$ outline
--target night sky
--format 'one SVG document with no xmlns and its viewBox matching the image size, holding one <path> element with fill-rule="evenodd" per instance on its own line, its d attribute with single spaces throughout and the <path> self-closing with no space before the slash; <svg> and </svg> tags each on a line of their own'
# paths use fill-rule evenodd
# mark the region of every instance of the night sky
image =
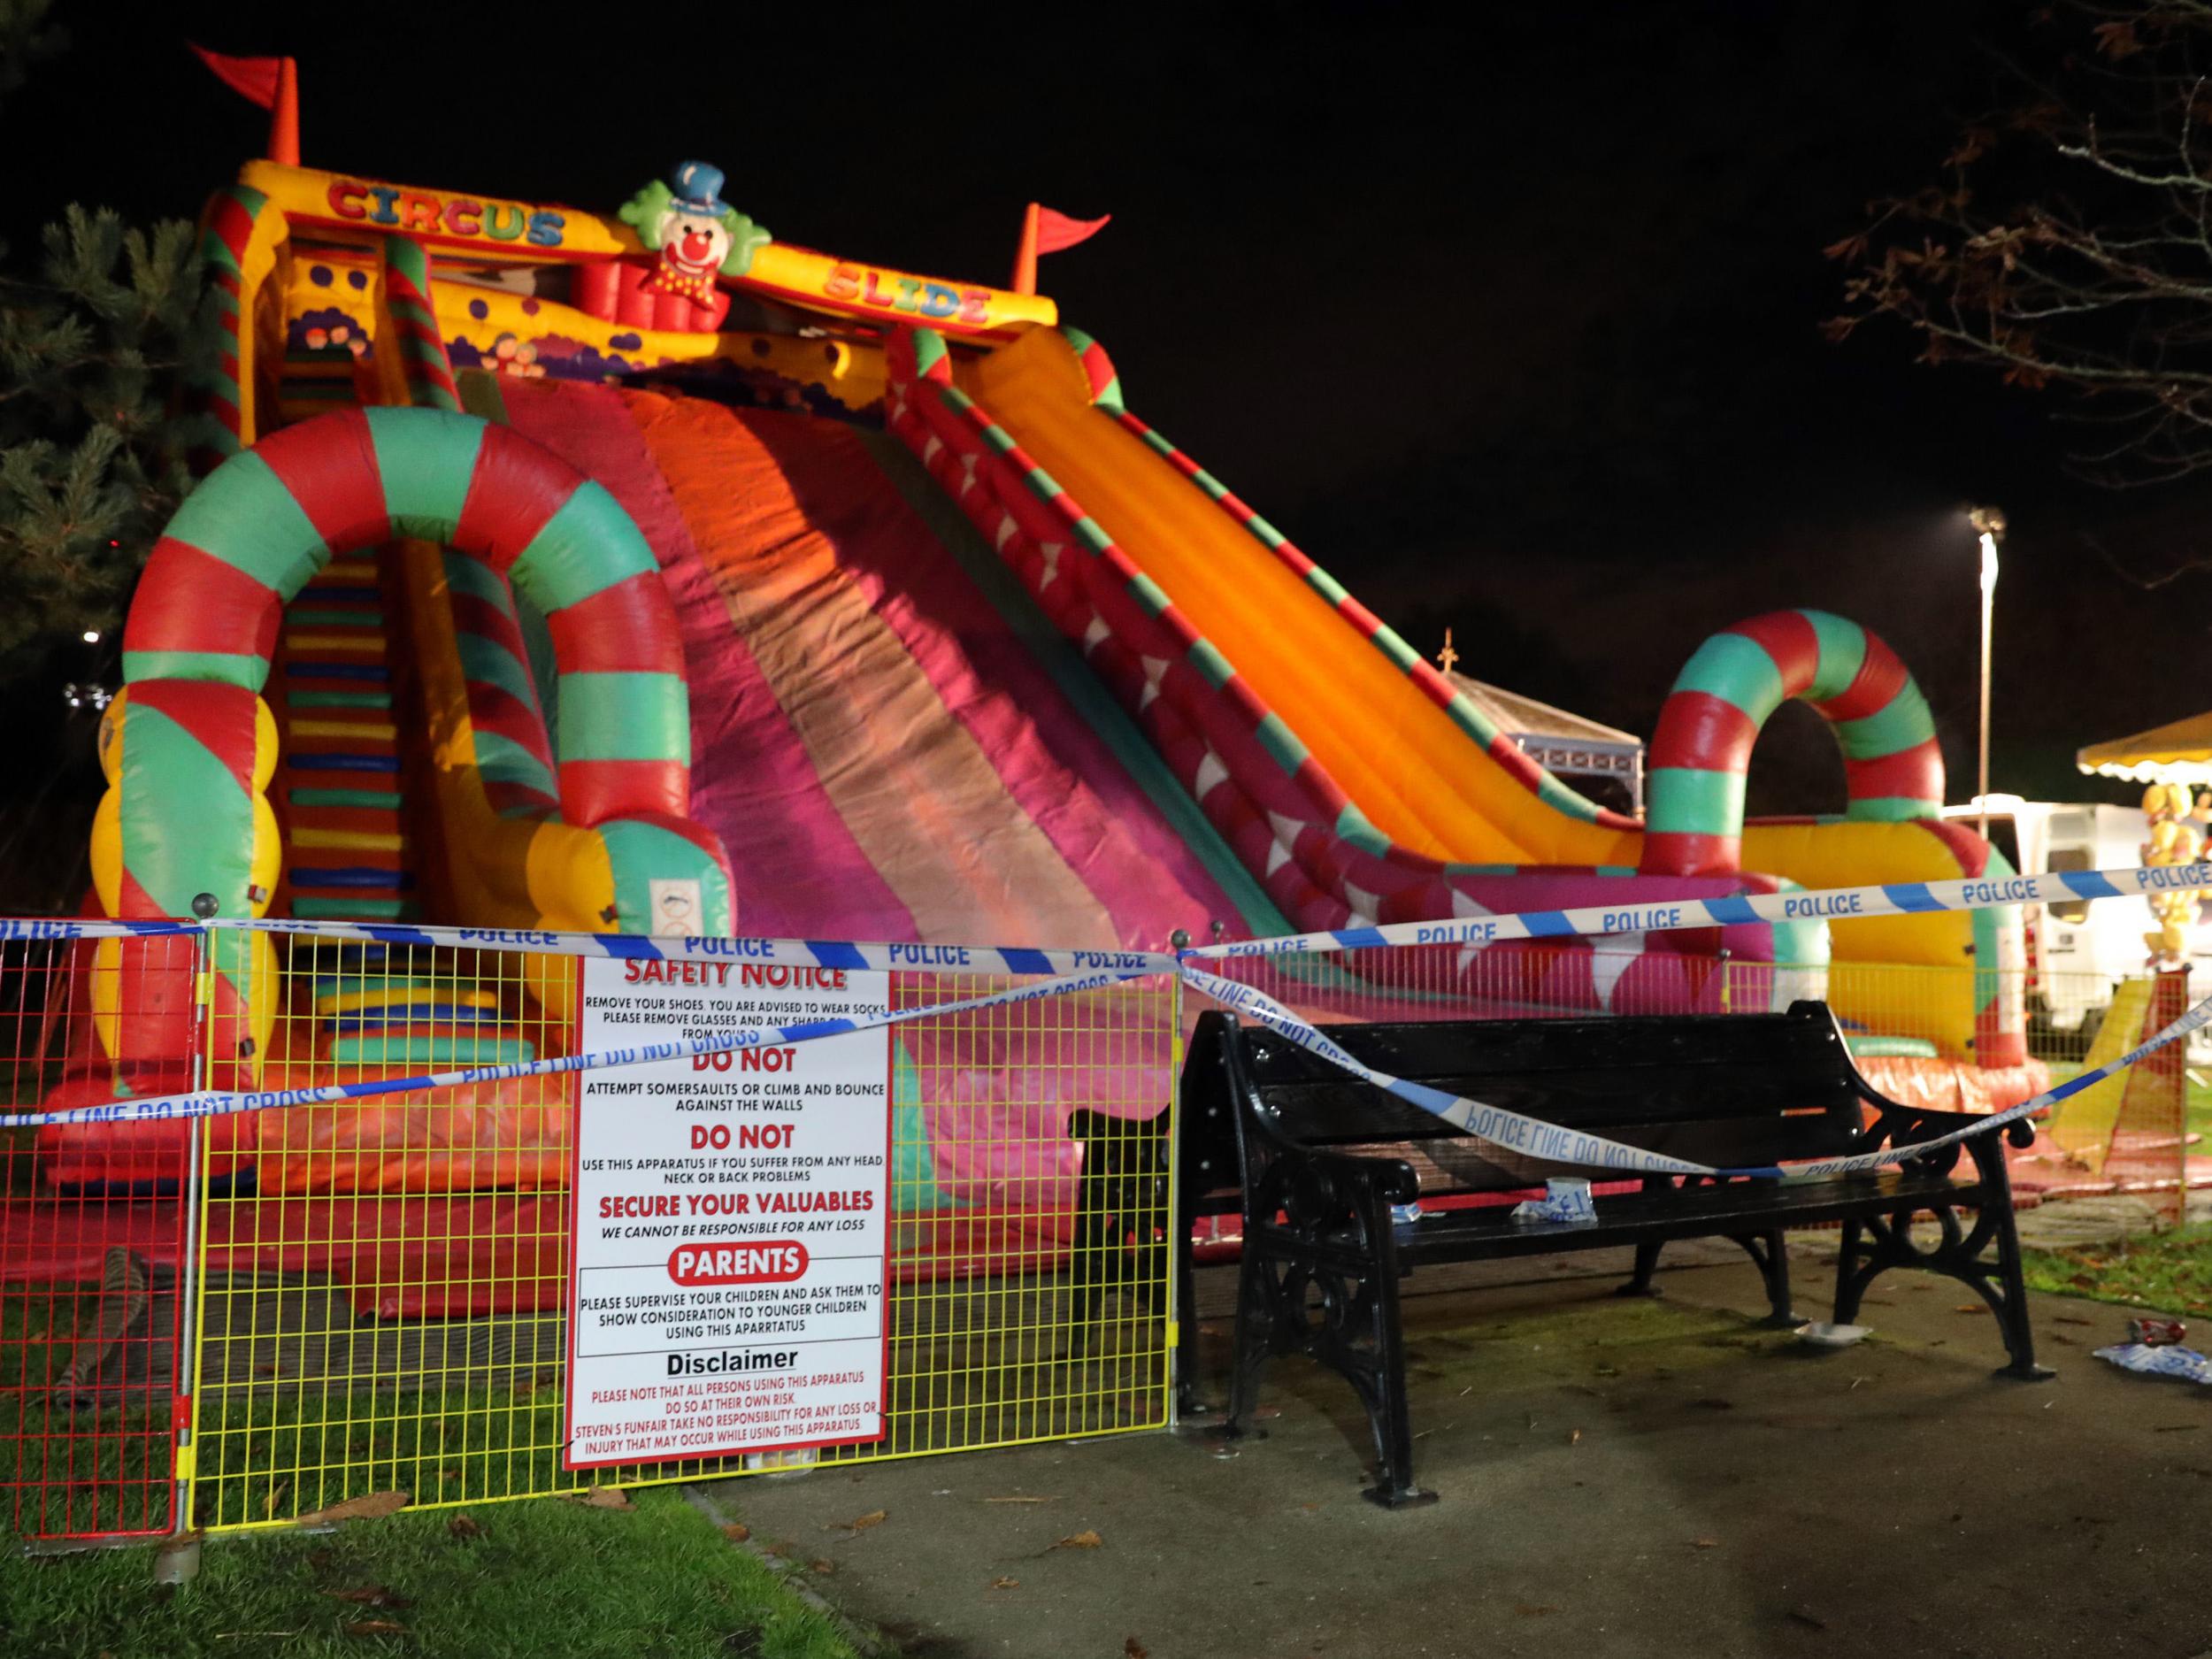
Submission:
<svg viewBox="0 0 2212 1659">
<path fill-rule="evenodd" d="M 611 208 L 681 156 L 724 166 L 727 197 L 786 240 L 924 272 L 1003 282 L 1024 201 L 1116 219 L 1093 243 L 1044 260 L 1041 286 L 1114 357 L 1133 408 L 1224 479 L 1426 652 L 1452 625 L 1466 671 L 1647 734 L 1671 677 L 1706 634 L 1763 609 L 1801 603 L 1838 610 L 1889 638 L 1919 675 L 1939 714 L 1957 800 L 1972 792 L 1977 552 L 1962 509 L 1992 496 L 2014 520 L 1999 597 L 1994 787 L 2066 799 L 2101 793 L 2070 769 L 2075 747 L 2197 711 L 2212 695 L 2189 665 L 2204 638 L 2202 578 L 2150 593 L 2119 575 L 2182 546 L 2202 503 L 2175 492 L 2110 496 L 2068 482 L 2055 396 L 2014 393 L 1969 370 L 1918 368 L 1901 327 L 1870 326 L 1840 348 L 1816 332 L 1841 303 L 1823 246 L 1855 227 L 1867 198 L 1928 182 L 1962 117 L 1987 108 L 1999 82 L 1986 44 L 2021 9 L 1931 2 L 1463 8 L 1448 22 L 1399 7 L 1076 8 L 593 5 L 563 26 L 558 5 L 342 8 L 190 0 L 157 9 L 62 3 L 76 45 L 0 113 L 0 140 L 15 158 L 0 227 L 19 250 L 67 199 L 184 217 L 260 147 L 266 119 L 202 71 L 182 42 L 301 59 L 304 160 L 407 182 Z M 1839 810 L 1842 772 L 1809 710 L 1784 710 L 1754 763 L 1754 810 Z"/>
</svg>

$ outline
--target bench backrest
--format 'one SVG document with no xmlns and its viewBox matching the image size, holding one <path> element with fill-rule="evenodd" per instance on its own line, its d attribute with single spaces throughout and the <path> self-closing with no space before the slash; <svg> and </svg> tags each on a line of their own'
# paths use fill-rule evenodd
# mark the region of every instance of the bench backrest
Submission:
<svg viewBox="0 0 2212 1659">
<path fill-rule="evenodd" d="M 1855 1070 L 1832 1013 L 1820 1002 L 1797 1002 L 1786 1013 L 1418 1022 L 1330 1026 L 1326 1035 L 1366 1065 L 1450 1093 L 1632 1145 L 1720 1167 L 1848 1153 L 1859 1147 L 1865 1104 L 1885 1104 Z M 1513 1190 L 1568 1166 L 1487 1149 L 1419 1107 L 1361 1081 L 1268 1029 L 1211 1011 L 1199 1021 L 1186 1075 L 1185 1112 L 1195 1164 L 1185 1179 L 1210 1179 L 1211 1164 L 1235 1176 L 1215 1136 L 1232 1124 L 1210 1121 L 1241 1092 L 1273 1133 L 1304 1145 L 1333 1147 L 1455 1141 L 1448 1156 L 1451 1191 Z"/>
</svg>

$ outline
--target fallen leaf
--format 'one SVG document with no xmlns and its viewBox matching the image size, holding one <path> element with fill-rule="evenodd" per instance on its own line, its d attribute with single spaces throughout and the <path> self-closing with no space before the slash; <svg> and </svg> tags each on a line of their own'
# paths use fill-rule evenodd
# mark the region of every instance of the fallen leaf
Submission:
<svg viewBox="0 0 2212 1659">
<path fill-rule="evenodd" d="M 1306 1502 L 1300 1506 L 1302 1510 L 1308 1513 L 1317 1512 L 1323 1506 L 1317 1502 Z"/>
<path fill-rule="evenodd" d="M 1571 1431 L 1567 1441 L 1570 1447 L 1577 1446 L 1582 1437 L 1583 1430 L 1577 1428 Z"/>
<path fill-rule="evenodd" d="M 836 1571 L 835 1563 L 827 1559 L 817 1559 L 810 1563 L 810 1571 L 819 1575 L 830 1575 Z"/>
<path fill-rule="evenodd" d="M 1972 1315 L 1985 1315 L 1990 1311 L 1985 1305 L 1978 1302 L 1971 1304 L 1955 1304 L 1953 1310 L 1958 1314 Z"/>
<path fill-rule="evenodd" d="M 1050 1548 L 1055 1549 L 1063 1548 L 1092 1549 L 1102 1547 L 1102 1538 L 1095 1530 L 1087 1530 L 1064 1537 Z"/>
<path fill-rule="evenodd" d="M 458 1512 L 450 1517 L 448 1523 L 448 1530 L 450 1536 L 457 1540 L 465 1540 L 482 1536 L 483 1527 L 465 1512 Z"/>
<path fill-rule="evenodd" d="M 1019 1580 L 1010 1577 L 1001 1577 L 994 1579 L 988 1587 L 993 1590 L 1006 1590 L 1018 1587 Z"/>
<path fill-rule="evenodd" d="M 404 1635 L 407 1628 L 396 1622 L 381 1619 L 374 1619 L 348 1623 L 343 1626 L 344 1633 L 354 1638 L 382 1635 Z"/>
<path fill-rule="evenodd" d="M 1555 1605 L 1518 1603 L 1514 1608 L 1515 1614 L 1519 1617 L 1532 1617 L 1548 1616 L 1559 1610 Z"/>
<path fill-rule="evenodd" d="M 357 1519 L 386 1518 L 408 1506 L 411 1494 L 403 1491 L 387 1491 L 347 1500 L 337 1504 L 294 1517 L 296 1524 L 303 1525 L 323 1525 Z"/>
<path fill-rule="evenodd" d="M 2053 1323 L 2088 1326 L 2095 1323 L 2091 1319 L 2073 1316 L 2059 1315 L 2054 1317 Z"/>
<path fill-rule="evenodd" d="M 881 1509 L 861 1516 L 849 1522 L 826 1524 L 822 1530 L 844 1532 L 856 1533 L 879 1525 L 887 1518 L 887 1512 Z"/>
<path fill-rule="evenodd" d="M 380 1585 L 368 1585 L 351 1589 L 324 1592 L 330 1598 L 343 1601 L 380 1608 L 405 1609 L 413 1605 L 412 1601 Z"/>
<path fill-rule="evenodd" d="M 585 1507 L 623 1511 L 634 1509 L 635 1505 L 626 1494 L 618 1487 L 597 1486 L 586 1493 L 569 1493 L 561 1495 Z"/>
<path fill-rule="evenodd" d="M 1718 1539 L 1701 1537 L 1692 1540 L 1694 1548 L 1702 1550 L 1717 1548 L 1719 1544 Z"/>
<path fill-rule="evenodd" d="M 1148 1659 L 1148 1651 L 1135 1637 L 1132 1636 L 1125 1639 L 1124 1651 L 1125 1659 Z"/>
<path fill-rule="evenodd" d="M 265 1496 L 263 1506 L 265 1518 L 273 1518 L 277 1509 L 284 1495 L 289 1489 L 289 1481 L 280 1481 Z"/>
<path fill-rule="evenodd" d="M 751 1537 L 749 1526 L 741 1523 L 734 1523 L 725 1525 L 722 1530 L 726 1539 L 733 1543 L 744 1543 Z"/>
</svg>

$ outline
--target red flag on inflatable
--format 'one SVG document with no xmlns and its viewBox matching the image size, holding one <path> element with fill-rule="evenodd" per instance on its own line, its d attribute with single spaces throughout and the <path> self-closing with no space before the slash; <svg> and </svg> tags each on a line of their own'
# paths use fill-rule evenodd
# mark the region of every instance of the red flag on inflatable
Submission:
<svg viewBox="0 0 2212 1659">
<path fill-rule="evenodd" d="M 297 87 L 296 60 L 290 58 L 242 58 L 217 53 L 192 43 L 191 50 L 218 78 L 237 93 L 272 112 L 268 158 L 290 165 L 299 165 Z"/>
<path fill-rule="evenodd" d="M 217 77 L 236 92 L 265 109 L 274 109 L 277 100 L 281 59 L 275 58 L 246 58 L 219 54 L 191 42 L 191 50 Z"/>
<path fill-rule="evenodd" d="M 1036 290 L 1036 260 L 1039 255 L 1064 250 L 1087 240 L 1110 222 L 1111 214 L 1088 220 L 1076 219 L 1032 202 L 1027 205 L 1012 279 L 1013 292 L 1033 294 Z"/>
<path fill-rule="evenodd" d="M 1037 250 L 1040 255 L 1063 250 L 1079 244 L 1094 234 L 1110 221 L 1111 214 L 1087 220 L 1075 219 L 1040 205 Z"/>
</svg>

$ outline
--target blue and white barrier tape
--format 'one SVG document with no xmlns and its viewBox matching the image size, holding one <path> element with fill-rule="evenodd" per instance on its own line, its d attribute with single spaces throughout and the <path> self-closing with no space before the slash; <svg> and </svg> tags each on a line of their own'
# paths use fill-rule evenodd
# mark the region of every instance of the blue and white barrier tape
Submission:
<svg viewBox="0 0 2212 1659">
<path fill-rule="evenodd" d="M 462 949 L 636 960 L 700 960 L 872 971 L 925 971 L 1059 976 L 1106 971 L 1128 976 L 1175 972 L 1172 954 L 1134 950 L 1031 949 L 950 944 L 879 943 L 700 936 L 686 937 L 257 918 L 217 918 L 207 921 L 139 921 L 73 918 L 35 921 L 0 919 L 0 939 L 89 940 L 168 936 L 231 931 L 405 948 Z"/>
<path fill-rule="evenodd" d="M 1101 988 L 1164 972 L 1358 1077 L 1431 1112 L 1475 1138 L 1525 1157 L 1621 1172 L 1710 1176 L 1822 1176 L 1882 1167 L 1998 1130 L 2059 1103 L 2212 1022 L 2209 998 L 2132 1051 L 1972 1125 L 1910 1146 L 1779 1166 L 1717 1168 L 1652 1152 L 1457 1096 L 1367 1067 L 1292 1010 L 1252 987 L 1204 971 L 1197 962 L 1378 947 L 1628 933 L 1721 925 L 1960 910 L 2027 902 L 2106 898 L 2212 886 L 2212 864 L 1878 886 L 1629 906 L 1601 906 L 1322 932 L 1164 953 L 672 937 L 274 920 L 0 922 L 0 938 L 140 938 L 230 929 L 389 945 L 480 949 L 629 959 L 708 959 L 866 970 L 922 969 L 1059 976 L 1011 990 L 859 1020 L 834 1019 L 535 1061 L 295 1090 L 202 1093 L 123 1101 L 71 1111 L 0 1115 L 0 1127 L 188 1119 L 613 1067 L 769 1045 L 789 1044 L 967 1010 Z"/>
<path fill-rule="evenodd" d="M 1324 953 L 1384 946 L 1455 945 L 1636 933 L 1755 923 L 1790 923 L 1977 910 L 2022 903 L 2129 897 L 2154 892 L 2212 887 L 2212 864 L 1957 879 L 1586 907 L 1389 924 L 1217 944 L 1186 950 L 1185 958 L 1228 959 L 1297 953 Z"/>
<path fill-rule="evenodd" d="M 1105 988 L 1144 974 L 1102 971 L 1064 976 L 979 996 L 915 1009 L 889 1010 L 879 1017 L 814 1020 L 780 1027 L 748 1027 L 703 1039 L 658 1042 L 549 1059 L 465 1068 L 442 1072 L 292 1089 L 237 1092 L 209 1091 L 125 1100 L 69 1110 L 0 1115 L 0 1128 L 190 1120 L 305 1105 L 333 1104 L 379 1096 L 634 1065 L 764 1047 L 781 1047 L 948 1015 Z"/>
<path fill-rule="evenodd" d="M 2212 998 L 2207 998 L 2137 1048 L 2002 1111 L 1978 1118 L 1971 1125 L 1928 1140 L 1874 1152 L 1767 1166 L 1716 1167 L 1672 1157 L 1449 1094 L 1367 1066 L 1279 1002 L 1245 985 L 1206 972 L 1185 963 L 1185 983 L 1374 1086 L 1422 1108 L 1477 1139 L 1525 1157 L 1627 1173 L 1732 1177 L 1817 1177 L 1870 1170 L 1913 1158 L 2039 1114 L 2212 1023 Z"/>
</svg>

